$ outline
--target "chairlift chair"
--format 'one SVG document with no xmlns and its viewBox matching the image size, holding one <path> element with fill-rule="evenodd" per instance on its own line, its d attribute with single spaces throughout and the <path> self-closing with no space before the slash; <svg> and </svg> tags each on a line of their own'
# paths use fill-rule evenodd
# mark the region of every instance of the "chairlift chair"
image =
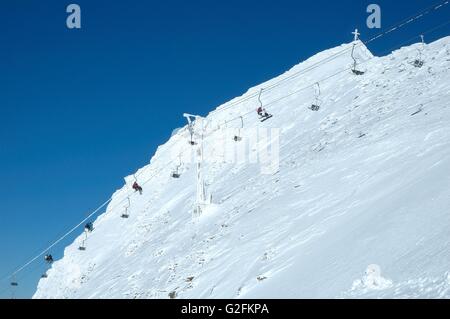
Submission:
<svg viewBox="0 0 450 319">
<path fill-rule="evenodd" d="M 134 179 L 134 183 L 132 184 L 132 188 L 135 192 L 139 192 L 140 196 L 141 195 L 143 194 L 143 190 L 142 186 L 138 183 L 138 178 L 137 180 L 136 174 L 133 174 Z"/>
<path fill-rule="evenodd" d="M 125 207 L 125 211 L 121 216 L 121 218 L 127 219 L 129 218 L 128 209 L 129 208 L 131 204 L 130 199 L 131 198 L 127 197 L 128 202 L 128 206 Z"/>
<path fill-rule="evenodd" d="M 124 213 L 122 213 L 121 218 L 128 219 L 129 218 L 128 209 L 127 207 Z"/>
<path fill-rule="evenodd" d="M 53 258 L 51 254 L 46 254 L 44 257 L 44 259 L 48 266 L 48 268 L 50 268 L 52 263 L 54 262 Z M 48 276 L 46 271 L 45 273 L 41 275 L 41 278 L 45 279 L 45 278 L 49 277 Z"/>
<path fill-rule="evenodd" d="M 12 276 L 10 284 L 11 288 L 10 287 L 11 299 L 15 299 L 15 295 L 18 285 L 19 285 L 17 281 L 15 280 L 15 276 Z"/>
<path fill-rule="evenodd" d="M 190 137 L 190 141 L 187 142 L 192 146 L 195 146 L 199 144 L 194 140 L 194 133 L 192 130 Z"/>
<path fill-rule="evenodd" d="M 241 129 L 243 129 L 244 125 L 243 118 L 244 117 L 240 116 L 241 122 L 241 128 L 239 128 L 238 133 L 238 134 L 234 136 L 233 140 L 236 142 L 238 142 L 242 141 L 241 133 Z"/>
<path fill-rule="evenodd" d="M 366 74 L 365 73 L 365 72 L 355 69 L 353 69 L 352 72 L 356 75 L 358 76 Z"/>
<path fill-rule="evenodd" d="M 19 285 L 18 281 L 16 281 L 16 276 L 14 275 L 12 275 L 10 283 L 11 289 L 11 299 L 15 299 L 15 295 L 17 288 Z"/>
<path fill-rule="evenodd" d="M 353 46 L 351 56 L 354 61 L 353 67 L 352 70 L 353 74 L 354 74 L 358 76 L 363 75 L 366 73 L 363 71 L 361 71 L 357 69 L 357 61 L 355 57 L 354 56 L 354 52 L 356 44 L 353 44 Z"/>
<path fill-rule="evenodd" d="M 187 142 L 192 146 L 198 145 L 197 144 L 193 139 L 194 131 L 194 127 L 197 116 L 185 113 L 185 114 L 182 115 L 187 119 L 188 123 L 188 130 L 190 134 L 190 140 Z"/>
<path fill-rule="evenodd" d="M 171 176 L 173 178 L 178 179 L 182 176 L 181 175 L 178 170 L 178 166 L 172 173 Z"/>
<path fill-rule="evenodd" d="M 78 250 L 83 251 L 87 250 L 86 249 L 85 242 L 87 238 L 87 232 L 85 233 L 86 235 L 85 240 L 84 238 L 81 244 L 78 248 Z"/>
<path fill-rule="evenodd" d="M 319 111 L 320 109 L 321 102 L 320 99 L 321 91 L 319 82 L 316 83 L 317 87 L 317 88 L 315 92 L 315 100 L 313 104 L 311 105 L 310 109 L 313 111 Z"/>
<path fill-rule="evenodd" d="M 260 121 L 263 122 L 273 117 L 273 115 L 268 113 L 265 109 L 262 102 L 261 97 L 262 93 L 264 89 L 262 88 L 261 88 L 259 93 L 258 100 L 261 109 L 264 113 L 263 115 L 258 113 Z"/>
<path fill-rule="evenodd" d="M 182 166 L 181 157 L 181 152 L 178 157 L 179 157 L 179 162 L 175 169 L 172 171 L 171 176 L 173 178 L 177 179 L 181 177 L 180 168 Z"/>
<path fill-rule="evenodd" d="M 182 176 L 181 175 L 179 171 L 179 168 L 181 164 L 180 165 L 176 167 L 174 171 L 172 171 L 171 176 L 173 178 L 178 179 Z"/>
<path fill-rule="evenodd" d="M 172 173 L 171 177 L 177 179 L 179 179 L 181 177 L 179 173 L 175 171 L 173 172 Z"/>
<path fill-rule="evenodd" d="M 412 63 L 414 67 L 419 68 L 423 67 L 424 63 L 425 63 L 423 59 L 422 58 L 422 52 L 424 49 L 425 44 L 424 39 L 424 35 L 421 35 L 421 43 L 422 47 L 419 49 L 418 50 L 418 56 L 414 61 L 413 63 Z"/>
<path fill-rule="evenodd" d="M 425 62 L 419 59 L 417 59 L 413 62 L 413 66 L 417 68 L 419 68 L 423 67 L 424 63 Z"/>
</svg>

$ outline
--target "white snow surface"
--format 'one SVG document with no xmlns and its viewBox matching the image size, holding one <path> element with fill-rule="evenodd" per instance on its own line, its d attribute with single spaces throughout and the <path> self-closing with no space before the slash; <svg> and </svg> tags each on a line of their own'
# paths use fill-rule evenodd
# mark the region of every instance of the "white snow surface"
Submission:
<svg viewBox="0 0 450 319">
<path fill-rule="evenodd" d="M 258 105 L 257 96 L 235 105 L 224 104 L 208 115 L 203 145 L 213 154 L 220 154 L 221 147 L 231 148 L 246 144 L 246 131 L 255 128 L 280 128 L 280 168 L 271 174 L 261 174 L 259 164 L 242 162 L 236 164 L 210 160 L 203 166 L 207 189 L 212 195 L 212 204 L 198 217 L 192 218 L 197 191 L 196 165 L 183 156 L 180 179 L 171 178 L 170 173 L 177 165 L 179 152 L 191 150 L 186 128 L 177 131 L 166 144 L 160 146 L 148 165 L 135 173 L 144 190 L 143 195 L 132 193 L 133 176 L 126 177 L 124 187 L 116 192 L 106 211 L 94 221 L 95 230 L 86 241 L 86 251 L 78 250 L 83 234 L 65 249 L 63 258 L 55 262 L 48 272 L 48 278 L 40 280 L 34 298 L 218 298 L 450 298 L 450 36 L 425 46 L 423 52 L 424 66 L 418 69 L 411 64 L 417 57 L 420 44 L 405 47 L 385 57 L 374 57 L 364 45 L 358 45 L 355 54 L 365 75 L 356 76 L 349 72 L 351 43 L 319 53 L 280 76 L 249 90 L 243 97 L 249 96 L 299 71 L 304 72 L 263 93 L 262 100 L 274 117 L 262 124 L 254 111 Z M 243 141 L 237 143 L 225 136 L 224 122 L 244 114 Z M 314 87 L 295 92 L 318 81 L 321 86 L 321 110 L 315 113 L 308 109 L 314 100 Z M 346 53 L 310 69 L 313 65 L 345 49 Z M 126 195 L 131 193 L 128 219 L 120 218 L 127 205 Z M 228 122 L 227 127 L 240 127 L 240 119 Z M 344 71 L 326 80 L 321 80 L 340 71 Z"/>
</svg>

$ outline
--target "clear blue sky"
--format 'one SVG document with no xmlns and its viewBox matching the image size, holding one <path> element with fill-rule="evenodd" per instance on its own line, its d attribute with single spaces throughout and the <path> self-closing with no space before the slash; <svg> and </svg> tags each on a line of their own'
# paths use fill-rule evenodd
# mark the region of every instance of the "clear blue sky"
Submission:
<svg viewBox="0 0 450 319">
<path fill-rule="evenodd" d="M 315 53 L 351 40 L 354 27 L 361 29 L 363 40 L 381 31 L 367 30 L 365 25 L 367 4 L 378 3 L 382 8 L 384 28 L 439 0 L 366 1 L 344 0 L 286 1 L 246 0 L 192 1 L 55 0 L 35 1 L 15 0 L 0 2 L 0 177 L 0 217 L 2 250 L 0 254 L 0 276 L 4 276 L 38 252 L 76 223 L 123 185 L 123 178 L 148 163 L 157 146 L 168 139 L 173 129 L 184 125 L 183 112 L 205 114 L 222 103 L 245 92 L 250 87 L 275 76 Z M 450 11 L 443 10 L 373 43 L 370 48 L 376 55 L 426 29 L 448 20 Z M 18 297 L 30 297 L 44 268 L 41 259 L 20 275 Z M 74 1 L 82 7 L 82 30 L 70 30 L 65 27 L 66 6 Z M 448 27 L 429 35 L 428 41 L 448 35 L 450 31 Z M 64 246 L 74 239 L 73 235 L 51 252 L 60 259 Z M 9 282 L 0 282 L 0 297 L 9 297 Z"/>
</svg>

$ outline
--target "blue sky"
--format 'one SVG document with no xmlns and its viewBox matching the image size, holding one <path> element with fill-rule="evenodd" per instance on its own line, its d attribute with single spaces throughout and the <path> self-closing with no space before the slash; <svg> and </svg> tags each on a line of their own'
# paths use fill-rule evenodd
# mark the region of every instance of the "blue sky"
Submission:
<svg viewBox="0 0 450 319">
<path fill-rule="evenodd" d="M 352 40 L 351 32 L 358 26 L 364 40 L 439 0 L 365 1 L 346 0 L 286 1 L 235 1 L 145 1 L 57 0 L 35 1 L 16 0 L 0 2 L 0 177 L 0 216 L 2 251 L 0 261 L 0 279 L 34 255 L 79 221 L 123 185 L 123 178 L 148 163 L 157 146 L 168 139 L 173 129 L 184 125 L 183 111 L 204 115 L 222 103 L 245 92 L 248 88 L 277 75 L 315 53 Z M 442 10 L 371 44 L 369 48 L 377 55 L 420 33 L 449 19 L 449 8 Z M 18 276 L 20 287 L 17 292 L 18 297 L 31 297 L 44 266 L 40 260 Z M 366 8 L 369 3 L 381 4 L 383 29 L 370 31 L 365 25 Z M 82 30 L 66 29 L 66 6 L 74 1 L 82 8 Z M 449 25 L 427 36 L 427 41 L 432 41 L 450 33 Z M 51 252 L 57 258 L 61 258 L 64 246 L 74 239 L 73 235 Z M 0 297 L 9 298 L 8 280 L 0 283 Z"/>
</svg>

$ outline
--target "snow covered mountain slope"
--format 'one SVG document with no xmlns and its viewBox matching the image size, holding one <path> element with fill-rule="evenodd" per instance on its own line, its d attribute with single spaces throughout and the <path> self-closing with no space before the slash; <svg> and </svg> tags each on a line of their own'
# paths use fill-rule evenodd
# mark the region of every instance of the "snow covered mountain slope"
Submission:
<svg viewBox="0 0 450 319">
<path fill-rule="evenodd" d="M 185 127 L 158 149 L 150 164 L 135 174 L 144 189 L 143 196 L 132 192 L 133 176 L 127 177 L 125 186 L 114 194 L 109 207 L 94 223 L 95 230 L 86 241 L 86 251 L 77 250 L 85 235 L 65 249 L 64 258 L 54 263 L 46 278 L 40 281 L 33 298 L 365 298 L 450 298 L 450 36 L 425 46 L 423 50 L 424 66 L 418 69 L 411 64 L 422 45 L 409 46 L 384 57 L 375 57 L 362 45 L 357 47 L 355 55 L 366 75 L 357 76 L 346 70 L 352 64 L 350 43 L 322 52 L 275 79 L 251 89 L 243 96 L 220 107 L 208 115 L 203 138 L 205 164 L 203 170 L 207 191 L 212 197 L 212 204 L 206 207 L 200 217 L 192 218 L 197 194 L 196 165 L 186 153 L 196 148 L 188 144 L 189 135 Z M 234 148 L 248 145 L 250 155 L 264 147 L 264 142 L 250 145 L 248 140 L 254 128 L 280 128 L 279 141 L 274 133 L 271 139 L 273 150 L 279 144 L 279 168 L 269 174 L 261 174 L 261 165 L 244 161 L 233 163 L 223 160 Z M 265 88 L 260 99 L 274 118 L 259 123 L 256 112 L 259 88 Z M 315 99 L 316 81 L 320 81 L 321 109 L 316 113 L 308 109 Z M 242 142 L 234 142 L 228 128 L 239 128 L 243 114 Z M 169 175 L 181 160 L 181 178 L 175 179 Z M 126 211 L 130 214 L 128 220 L 119 217 Z M 129 208 L 126 194 L 131 194 Z"/>
</svg>

